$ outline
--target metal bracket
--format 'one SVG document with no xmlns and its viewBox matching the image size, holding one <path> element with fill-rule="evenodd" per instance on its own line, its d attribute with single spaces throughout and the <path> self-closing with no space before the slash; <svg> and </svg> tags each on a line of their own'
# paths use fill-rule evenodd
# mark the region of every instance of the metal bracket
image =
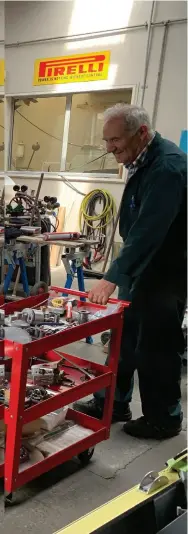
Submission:
<svg viewBox="0 0 188 534">
<path fill-rule="evenodd" d="M 149 495 L 150 494 L 162 488 L 167 485 L 169 481 L 167 477 L 163 475 L 158 475 L 160 474 L 156 471 L 151 471 L 146 474 L 143 478 L 139 486 L 139 490 L 140 490 Z"/>
<path fill-rule="evenodd" d="M 75 264 L 76 268 L 81 267 L 83 264 L 83 262 L 85 255 L 84 253 L 80 251 L 80 252 L 69 253 L 65 254 L 62 255 L 61 258 L 63 262 L 66 273 L 72 275 L 70 276 L 74 276 L 74 272 L 71 268 L 70 263 L 70 261 L 75 261 Z"/>
</svg>

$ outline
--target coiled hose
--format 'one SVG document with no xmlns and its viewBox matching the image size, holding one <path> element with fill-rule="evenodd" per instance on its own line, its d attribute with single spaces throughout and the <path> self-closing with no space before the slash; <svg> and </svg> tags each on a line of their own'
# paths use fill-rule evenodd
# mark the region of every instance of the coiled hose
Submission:
<svg viewBox="0 0 188 534">
<path fill-rule="evenodd" d="M 91 268 L 92 264 L 102 261 L 104 259 L 107 246 L 108 237 L 112 230 L 116 214 L 116 205 L 113 196 L 107 191 L 103 189 L 96 189 L 85 195 L 80 207 L 79 220 L 80 232 L 88 237 L 88 239 L 97 240 L 98 244 L 91 247 L 92 252 L 89 261 L 86 258 L 87 268 Z"/>
</svg>

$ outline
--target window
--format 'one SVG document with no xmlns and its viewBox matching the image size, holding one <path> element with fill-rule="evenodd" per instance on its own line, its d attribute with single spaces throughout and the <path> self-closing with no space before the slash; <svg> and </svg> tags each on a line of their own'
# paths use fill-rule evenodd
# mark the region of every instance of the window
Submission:
<svg viewBox="0 0 188 534">
<path fill-rule="evenodd" d="M 0 171 L 4 171 L 4 101 L 2 97 L 0 97 Z"/>
<path fill-rule="evenodd" d="M 62 96 L 32 97 L 14 101 L 14 112 L 11 169 L 18 171 L 28 170 L 33 171 L 49 171 L 56 172 L 61 171 L 85 173 L 118 173 L 118 165 L 112 154 L 106 154 L 106 146 L 102 139 L 103 135 L 103 111 L 118 102 L 132 103 L 132 88 L 114 91 L 99 91 L 88 93 L 74 94 L 72 98 L 71 111 L 69 107 L 70 97 Z"/>
<path fill-rule="evenodd" d="M 106 149 L 105 144 L 102 140 L 103 134 L 103 111 L 118 102 L 131 103 L 132 93 L 131 89 L 121 91 L 111 91 L 90 93 L 78 94 L 73 95 L 72 101 L 70 125 L 69 130 L 66 166 L 66 170 L 71 172 L 100 172 L 117 173 L 118 165 L 112 154 L 106 154 Z"/>
<path fill-rule="evenodd" d="M 62 96 L 52 97 L 48 98 L 30 98 L 23 100 L 16 100 L 14 106 L 14 123 L 13 134 L 12 157 L 12 170 L 29 170 L 33 171 L 44 170 L 50 170 L 56 172 L 60 170 L 61 166 L 61 161 L 62 143 L 64 128 L 64 121 L 66 105 L 66 97 Z"/>
</svg>

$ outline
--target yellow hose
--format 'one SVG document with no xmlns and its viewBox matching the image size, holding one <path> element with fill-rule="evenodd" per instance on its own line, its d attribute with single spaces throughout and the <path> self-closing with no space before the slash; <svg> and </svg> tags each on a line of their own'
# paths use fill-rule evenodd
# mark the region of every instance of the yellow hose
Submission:
<svg viewBox="0 0 188 534">
<path fill-rule="evenodd" d="M 114 218 L 114 216 L 116 213 L 116 206 L 112 194 L 107 191 L 103 189 L 96 189 L 87 194 L 83 199 L 80 207 L 79 216 L 79 222 L 80 230 L 82 230 L 82 219 L 84 219 L 85 224 L 91 228 L 93 229 L 93 225 L 90 223 L 94 222 L 99 221 L 102 219 L 106 219 L 104 223 L 98 226 L 97 227 L 98 230 L 104 228 L 111 223 L 111 222 Z M 87 209 L 88 203 L 92 198 L 95 195 L 99 193 L 103 193 L 104 196 L 106 200 L 107 205 L 103 211 L 99 214 L 94 216 L 91 216 L 87 214 Z M 109 198 L 110 199 L 110 203 L 108 203 Z"/>
</svg>

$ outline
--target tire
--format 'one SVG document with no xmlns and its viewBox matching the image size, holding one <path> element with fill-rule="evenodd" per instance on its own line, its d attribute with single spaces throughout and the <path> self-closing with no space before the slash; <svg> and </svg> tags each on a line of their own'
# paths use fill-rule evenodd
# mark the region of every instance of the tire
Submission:
<svg viewBox="0 0 188 534">
<path fill-rule="evenodd" d="M 38 282 L 40 283 L 36 283 L 31 290 L 30 293 L 31 296 L 39 295 L 40 294 L 49 292 L 48 291 L 48 285 L 44 282 Z"/>
<path fill-rule="evenodd" d="M 91 449 L 88 449 L 84 451 L 78 455 L 78 458 L 82 466 L 84 467 L 88 465 L 94 453 L 94 448 L 89 448 Z"/>
<path fill-rule="evenodd" d="M 13 495 L 14 494 L 10 493 L 6 495 L 5 494 L 4 501 L 5 507 L 10 507 L 14 505 L 13 496 Z"/>
</svg>

